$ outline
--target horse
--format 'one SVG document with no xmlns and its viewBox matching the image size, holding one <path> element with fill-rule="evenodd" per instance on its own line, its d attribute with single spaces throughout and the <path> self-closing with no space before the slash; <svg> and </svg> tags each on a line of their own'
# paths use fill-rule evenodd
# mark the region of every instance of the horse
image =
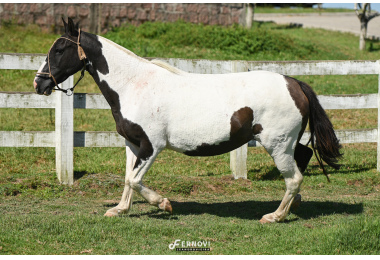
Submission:
<svg viewBox="0 0 380 260">
<path fill-rule="evenodd" d="M 138 192 L 150 204 L 172 214 L 172 207 L 169 200 L 143 185 L 142 180 L 159 153 L 165 149 L 170 149 L 189 156 L 213 156 L 229 152 L 243 145 L 253 139 L 261 143 L 273 160 L 285 180 L 286 192 L 277 210 L 262 217 L 260 223 L 270 223 L 284 221 L 292 205 L 300 204 L 299 192 L 305 170 L 314 152 L 323 171 L 323 161 L 334 168 L 339 169 L 338 162 L 343 155 L 340 151 L 341 146 L 335 134 L 333 126 L 310 86 L 294 78 L 268 71 L 256 71 L 221 74 L 202 74 L 188 73 L 163 62 L 147 60 L 103 37 L 82 31 L 69 17 L 67 24 L 63 19 L 65 33 L 53 43 L 44 62 L 36 74 L 33 84 L 37 94 L 51 95 L 53 88 L 78 71 L 87 71 L 92 77 L 110 106 L 117 132 L 125 138 L 126 150 L 126 169 L 125 184 L 120 203 L 103 214 L 109 217 L 127 213 L 131 207 L 133 191 Z M 309 121 L 311 148 L 299 142 Z"/>
</svg>

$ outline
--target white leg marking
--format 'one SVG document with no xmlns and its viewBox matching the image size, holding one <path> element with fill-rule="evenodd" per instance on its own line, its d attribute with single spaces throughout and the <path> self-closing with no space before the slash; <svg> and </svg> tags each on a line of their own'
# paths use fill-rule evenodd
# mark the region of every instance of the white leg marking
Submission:
<svg viewBox="0 0 380 260">
<path fill-rule="evenodd" d="M 268 151 L 273 158 L 275 163 L 277 167 L 284 177 L 287 190 L 280 205 L 276 211 L 272 213 L 264 215 L 260 221 L 262 223 L 267 223 L 280 222 L 284 220 L 288 214 L 291 206 L 295 197 L 300 190 L 300 186 L 302 182 L 303 178 L 301 173 L 298 168 L 294 159 L 294 150 L 296 139 L 292 138 L 294 140 L 285 143 L 281 143 L 272 150 Z"/>
<path fill-rule="evenodd" d="M 130 209 L 132 205 L 133 197 L 133 190 L 131 187 L 129 182 L 130 176 L 133 172 L 133 167 L 135 163 L 137 158 L 136 155 L 138 151 L 136 147 L 130 146 L 126 146 L 126 168 L 125 185 L 121 200 L 120 202 L 117 206 L 113 208 L 108 210 L 105 214 L 105 216 L 116 216 L 119 214 L 126 214 Z"/>
</svg>

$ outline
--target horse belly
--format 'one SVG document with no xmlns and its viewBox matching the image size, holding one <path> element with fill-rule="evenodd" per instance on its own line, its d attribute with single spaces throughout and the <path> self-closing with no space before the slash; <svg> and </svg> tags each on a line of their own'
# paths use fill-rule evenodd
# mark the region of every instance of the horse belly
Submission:
<svg viewBox="0 0 380 260">
<path fill-rule="evenodd" d="M 231 109 L 231 112 L 222 111 L 215 111 L 211 114 L 210 111 L 204 110 L 204 115 L 199 114 L 195 116 L 191 113 L 182 116 L 181 120 L 177 121 L 177 126 L 168 129 L 168 148 L 178 151 L 190 156 L 211 156 L 223 154 L 233 150 L 250 141 L 254 137 L 253 116 L 253 110 L 249 107 L 245 106 L 239 109 Z"/>
<path fill-rule="evenodd" d="M 172 93 L 168 98 L 170 99 L 168 113 L 167 143 L 167 147 L 191 156 L 209 156 L 222 154 L 233 150 L 248 142 L 254 138 L 259 141 L 264 132 L 271 132 L 281 129 L 281 124 L 277 124 L 290 117 L 288 112 L 294 108 L 294 103 L 290 96 L 284 79 L 282 75 L 265 72 L 252 72 L 240 74 L 197 76 L 196 80 L 183 80 L 181 87 L 173 88 Z"/>
</svg>

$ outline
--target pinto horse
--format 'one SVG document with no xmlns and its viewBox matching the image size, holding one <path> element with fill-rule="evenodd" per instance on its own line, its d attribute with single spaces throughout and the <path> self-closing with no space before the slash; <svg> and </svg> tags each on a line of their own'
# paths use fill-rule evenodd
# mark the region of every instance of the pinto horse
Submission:
<svg viewBox="0 0 380 260">
<path fill-rule="evenodd" d="M 105 38 L 82 31 L 69 18 L 68 23 L 64 22 L 65 32 L 52 46 L 45 61 L 40 68 L 34 80 L 34 88 L 38 94 L 51 95 L 53 88 L 81 69 L 88 71 L 98 86 L 110 106 L 116 125 L 117 132 L 125 138 L 127 155 L 125 186 L 120 203 L 106 212 L 104 216 L 115 216 L 128 212 L 132 204 L 132 191 L 138 192 L 151 204 L 165 211 L 172 212 L 170 201 L 143 185 L 142 180 L 157 156 L 163 149 L 167 148 L 189 156 L 213 156 L 232 151 L 253 139 L 260 142 L 273 159 L 278 169 L 285 179 L 286 191 L 281 204 L 275 212 L 263 216 L 260 223 L 279 222 L 285 219 L 291 206 L 300 203 L 299 193 L 305 170 L 314 151 L 322 168 L 322 160 L 334 168 L 339 169 L 338 161 L 341 156 L 339 142 L 335 134 L 331 123 L 310 86 L 293 78 L 268 71 L 258 71 L 224 74 L 195 74 L 185 72 L 162 62 L 146 60 Z M 309 122 L 312 149 L 299 143 L 307 124 Z"/>
</svg>

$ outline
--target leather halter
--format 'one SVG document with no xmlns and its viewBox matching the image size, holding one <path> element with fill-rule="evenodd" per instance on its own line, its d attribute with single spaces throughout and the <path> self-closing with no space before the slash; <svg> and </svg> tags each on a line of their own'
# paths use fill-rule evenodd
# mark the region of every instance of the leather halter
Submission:
<svg viewBox="0 0 380 260">
<path fill-rule="evenodd" d="M 65 95 L 71 96 L 75 87 L 84 76 L 85 71 L 88 64 L 86 55 L 83 49 L 80 45 L 80 38 L 81 32 L 79 28 L 78 34 L 78 38 L 77 42 L 65 37 L 61 37 L 56 40 L 54 42 L 49 50 L 47 58 L 48 62 L 48 66 L 49 72 L 37 72 L 36 75 L 44 74 L 48 75 L 48 77 L 53 79 L 56 88 L 53 90 L 58 90 L 63 92 L 67 94 Z M 81 71 L 81 76 L 73 87 L 68 89 L 63 89 L 59 87 L 57 82 L 55 78 L 51 72 L 50 61 L 50 54 L 51 50 L 54 45 L 59 39 L 64 39 L 74 43 L 77 44 L 78 48 L 78 55 L 80 60 L 83 60 L 84 65 Z"/>
</svg>

